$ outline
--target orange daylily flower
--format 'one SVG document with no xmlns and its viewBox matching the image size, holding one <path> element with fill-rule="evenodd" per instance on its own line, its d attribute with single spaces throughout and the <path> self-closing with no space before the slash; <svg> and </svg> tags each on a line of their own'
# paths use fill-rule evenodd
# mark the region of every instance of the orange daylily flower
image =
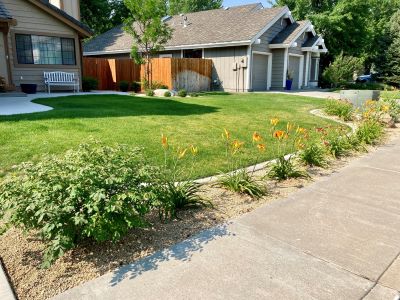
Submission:
<svg viewBox="0 0 400 300">
<path fill-rule="evenodd" d="M 285 136 L 285 132 L 281 130 L 276 131 L 274 133 L 274 137 L 280 139 L 281 139 Z"/>
<path fill-rule="evenodd" d="M 258 144 L 257 147 L 260 152 L 264 152 L 266 149 L 266 145 L 264 144 Z"/>
<path fill-rule="evenodd" d="M 190 150 L 191 148 L 191 152 L 194 156 L 198 154 L 198 148 L 192 145 L 191 144 Z"/>
<path fill-rule="evenodd" d="M 178 158 L 180 159 L 184 158 L 188 149 L 186 148 L 187 149 L 179 150 L 178 149 L 179 154 L 178 152 Z"/>
<path fill-rule="evenodd" d="M 231 139 L 230 138 L 230 132 L 226 129 L 224 127 L 224 133 L 222 133 L 222 137 L 227 140 Z"/>
<path fill-rule="evenodd" d="M 278 125 L 279 121 L 279 119 L 277 118 L 272 118 L 270 121 L 272 126 L 276 127 Z"/>
<path fill-rule="evenodd" d="M 162 143 L 162 147 L 165 149 L 169 148 L 168 147 L 168 139 L 163 133 L 162 135 L 162 141 L 161 141 Z"/>
<path fill-rule="evenodd" d="M 255 142 L 260 142 L 262 139 L 262 137 L 259 133 L 255 132 L 254 131 L 252 138 L 254 143 Z"/>
<path fill-rule="evenodd" d="M 244 144 L 244 142 L 241 142 L 237 140 L 234 140 L 232 144 L 232 149 L 233 147 L 234 153 L 235 153 L 241 149 Z"/>
</svg>

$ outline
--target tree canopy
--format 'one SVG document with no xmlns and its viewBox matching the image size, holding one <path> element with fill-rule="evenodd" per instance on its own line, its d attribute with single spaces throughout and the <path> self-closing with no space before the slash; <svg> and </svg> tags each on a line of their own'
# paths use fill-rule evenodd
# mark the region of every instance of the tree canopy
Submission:
<svg viewBox="0 0 400 300">
<path fill-rule="evenodd" d="M 222 7 L 222 0 L 170 0 L 168 4 L 169 10 L 168 9 L 169 15 L 175 15 L 181 13 L 185 13 L 201 11 L 220 8 Z"/>
</svg>

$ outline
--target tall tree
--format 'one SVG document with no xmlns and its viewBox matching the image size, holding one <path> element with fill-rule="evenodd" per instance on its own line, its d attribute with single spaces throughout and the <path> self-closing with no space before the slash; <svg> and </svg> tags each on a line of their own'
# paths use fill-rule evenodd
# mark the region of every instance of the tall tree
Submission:
<svg viewBox="0 0 400 300">
<path fill-rule="evenodd" d="M 110 20 L 111 10 L 110 3 L 106 0 L 87 0 L 83 1 L 80 1 L 80 5 L 81 17 L 82 22 L 89 26 L 96 34 L 100 34 L 106 31 L 112 27 Z"/>
<path fill-rule="evenodd" d="M 222 7 L 223 0 L 170 0 L 169 3 L 169 14 L 171 15 L 175 15 L 181 13 L 185 13 L 201 11 L 213 9 L 217 9 Z"/>
<path fill-rule="evenodd" d="M 400 88 L 400 11 L 397 11 L 392 17 L 389 23 L 389 37 L 391 41 L 387 51 L 385 53 L 384 66 L 383 64 L 382 72 L 385 79 L 388 83 L 395 85 Z"/>
<path fill-rule="evenodd" d="M 166 4 L 164 0 L 124 0 L 125 5 L 129 11 L 129 15 L 124 22 L 124 30 L 132 36 L 134 42 L 131 54 L 137 64 L 145 64 L 145 79 L 149 87 L 152 87 L 151 68 L 151 59 L 152 55 L 159 51 L 163 50 L 164 46 L 172 36 L 172 29 L 161 19 L 165 16 L 166 10 Z"/>
</svg>

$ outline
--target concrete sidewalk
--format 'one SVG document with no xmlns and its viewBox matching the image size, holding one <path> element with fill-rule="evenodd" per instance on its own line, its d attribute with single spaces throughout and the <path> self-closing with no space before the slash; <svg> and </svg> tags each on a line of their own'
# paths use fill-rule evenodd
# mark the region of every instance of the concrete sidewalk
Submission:
<svg viewBox="0 0 400 300">
<path fill-rule="evenodd" d="M 398 298 L 400 284 L 400 136 L 377 151 L 354 161 L 338 172 L 305 188 L 285 199 L 274 202 L 229 223 L 202 233 L 197 236 L 131 265 L 126 266 L 58 296 L 54 299 L 260 299 L 391 299 Z"/>
</svg>

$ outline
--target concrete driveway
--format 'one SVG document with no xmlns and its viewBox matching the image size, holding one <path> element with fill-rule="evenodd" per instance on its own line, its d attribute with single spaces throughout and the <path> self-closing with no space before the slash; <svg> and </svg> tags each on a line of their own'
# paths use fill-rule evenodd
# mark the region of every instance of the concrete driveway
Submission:
<svg viewBox="0 0 400 300">
<path fill-rule="evenodd" d="M 93 95 L 98 94 L 102 95 L 107 94 L 111 94 L 128 95 L 128 93 L 109 91 L 94 91 L 96 92 L 84 93 L 54 93 L 50 94 L 46 93 L 39 93 L 31 95 L 26 95 L 26 97 L 14 97 L 12 96 L 8 97 L 3 95 L 0 98 L 0 116 L 14 115 L 23 114 L 35 113 L 48 111 L 54 109 L 51 107 L 31 102 L 33 100 L 41 98 L 55 98 L 68 96 L 81 95 Z"/>
<path fill-rule="evenodd" d="M 377 151 L 354 161 L 333 175 L 315 183 L 286 198 L 265 206 L 228 223 L 204 232 L 190 239 L 135 263 L 124 267 L 55 297 L 59 300 L 76 299 L 322 299 L 349 299 L 388 300 L 398 299 L 400 284 L 400 135 L 391 142 Z"/>
<path fill-rule="evenodd" d="M 304 90 L 284 91 L 275 91 L 263 92 L 266 93 L 276 93 L 283 94 L 300 96 L 307 97 L 311 97 L 325 99 L 330 99 L 328 98 L 335 99 L 340 99 L 340 93 L 330 92 L 329 91 L 329 90 L 318 89 L 316 90 Z"/>
</svg>

